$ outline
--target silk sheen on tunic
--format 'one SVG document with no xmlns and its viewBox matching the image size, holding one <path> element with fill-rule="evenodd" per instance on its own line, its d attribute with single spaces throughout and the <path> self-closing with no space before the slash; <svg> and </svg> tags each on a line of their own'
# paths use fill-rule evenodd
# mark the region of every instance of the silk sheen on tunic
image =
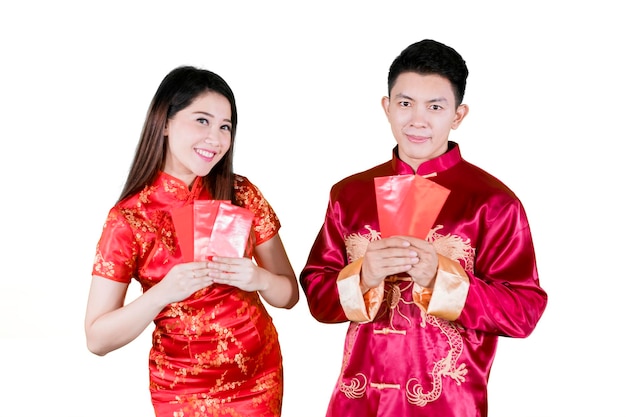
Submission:
<svg viewBox="0 0 626 417">
<path fill-rule="evenodd" d="M 215 284 L 194 294 L 186 300 L 168 305 L 154 320 L 153 345 L 149 355 L 150 389 L 156 415 L 160 417 L 215 416 L 279 416 L 281 412 L 283 389 L 282 359 L 276 329 L 257 292 L 247 292 L 231 286 Z M 160 281 L 172 267 L 182 261 L 182 253 L 177 241 L 170 213 L 171 209 L 190 204 L 197 199 L 209 199 L 208 192 L 203 188 L 201 178 L 196 178 L 190 191 L 182 181 L 161 172 L 153 185 L 119 203 L 111 209 L 105 223 L 97 248 L 93 274 L 125 283 L 137 278 L 145 292 Z M 244 177 L 236 175 L 235 190 L 237 203 L 255 213 L 253 224 L 255 244 L 260 244 L 277 234 L 280 224 L 276 214 L 257 188 Z"/>
<path fill-rule="evenodd" d="M 539 283 L 531 234 L 524 209 L 515 194 L 496 178 L 462 159 L 458 145 L 451 141 L 447 153 L 420 165 L 416 173 L 449 189 L 450 193 L 426 239 L 435 246 L 439 259 L 439 269 L 432 292 L 425 291 L 414 284 L 408 275 L 387 277 L 379 288 L 371 289 L 363 296 L 359 287 L 360 263 L 368 243 L 381 238 L 377 215 L 374 177 L 414 174 L 411 167 L 400 160 L 395 149 L 391 160 L 366 171 L 347 177 L 332 187 L 325 220 L 313 245 L 300 279 L 312 315 L 320 322 L 335 323 L 350 321 L 346 336 L 341 371 L 327 410 L 327 417 L 386 417 L 409 416 L 432 417 L 485 417 L 487 413 L 487 384 L 499 336 L 526 337 L 533 331 L 547 304 L 547 296 Z"/>
</svg>

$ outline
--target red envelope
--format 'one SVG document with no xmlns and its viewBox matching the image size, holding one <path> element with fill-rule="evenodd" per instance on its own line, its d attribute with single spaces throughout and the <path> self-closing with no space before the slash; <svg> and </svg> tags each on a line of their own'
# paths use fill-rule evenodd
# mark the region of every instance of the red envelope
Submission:
<svg viewBox="0 0 626 417">
<path fill-rule="evenodd" d="M 176 233 L 177 239 L 183 255 L 183 262 L 189 262 L 193 261 L 194 255 L 194 245 L 193 204 L 174 209 L 171 212 L 172 219 Z"/>
<path fill-rule="evenodd" d="M 213 256 L 241 257 L 247 254 L 248 243 L 251 237 L 251 231 L 254 214 L 247 209 L 234 205 L 227 201 L 215 200 L 196 200 L 192 205 L 173 210 L 172 217 L 177 236 L 185 262 L 209 260 Z"/>
<path fill-rule="evenodd" d="M 381 235 L 385 237 L 396 235 L 409 235 L 422 239 L 426 238 L 447 198 L 451 191 L 436 183 L 420 176 L 409 174 L 375 178 L 375 182 L 377 206 Z"/>
</svg>

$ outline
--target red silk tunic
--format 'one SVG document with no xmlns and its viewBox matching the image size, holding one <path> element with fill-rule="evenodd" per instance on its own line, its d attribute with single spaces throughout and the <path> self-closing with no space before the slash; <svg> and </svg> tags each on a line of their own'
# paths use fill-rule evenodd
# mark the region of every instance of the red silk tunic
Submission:
<svg viewBox="0 0 626 417">
<path fill-rule="evenodd" d="M 282 359 L 276 329 L 257 292 L 247 292 L 231 286 L 215 284 L 182 301 L 168 305 L 154 320 L 153 343 L 149 358 L 150 386 L 153 405 L 157 416 L 181 417 L 194 416 L 279 416 L 281 412 L 283 385 Z M 196 179 L 191 189 L 174 177 L 161 173 L 156 182 L 141 192 L 122 201 L 110 210 L 97 248 L 93 274 L 125 283 L 137 278 L 145 292 L 162 279 L 173 266 L 181 262 L 182 254 L 177 242 L 170 211 L 199 199 L 209 198 L 200 178 Z M 237 175 L 235 185 L 237 203 L 254 213 L 253 227 L 257 245 L 277 234 L 280 224 L 276 214 L 257 188 L 244 177 Z"/>
<path fill-rule="evenodd" d="M 327 417 L 366 417 L 428 416 L 483 417 L 487 415 L 487 384 L 499 336 L 526 337 L 533 331 L 547 304 L 547 296 L 539 283 L 531 234 L 524 209 L 514 193 L 494 177 L 462 159 L 458 145 L 451 142 L 447 153 L 420 165 L 417 173 L 451 191 L 426 239 L 436 247 L 439 258 L 439 268 L 432 292 L 420 288 L 407 276 L 388 277 L 380 286 L 362 295 L 359 286 L 361 259 L 369 242 L 380 238 L 374 178 L 395 175 L 413 174 L 412 168 L 398 159 L 395 149 L 392 160 L 344 179 L 332 187 L 326 216 L 300 277 L 311 313 L 319 322 L 332 323 L 350 321 L 345 341 L 341 371 L 327 410 Z"/>
</svg>

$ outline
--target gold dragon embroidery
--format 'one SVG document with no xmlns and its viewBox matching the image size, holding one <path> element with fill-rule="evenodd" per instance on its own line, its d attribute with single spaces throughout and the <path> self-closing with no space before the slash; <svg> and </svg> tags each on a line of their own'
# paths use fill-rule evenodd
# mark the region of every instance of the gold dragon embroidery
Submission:
<svg viewBox="0 0 626 417">
<path fill-rule="evenodd" d="M 468 371 L 464 363 L 456 364 L 463 350 L 463 341 L 458 324 L 429 315 L 421 309 L 421 327 L 429 325 L 438 328 L 448 341 L 449 350 L 446 356 L 434 363 L 430 374 L 432 378 L 430 391 L 425 391 L 425 385 L 417 378 L 410 378 L 405 386 L 407 401 L 411 404 L 418 406 L 424 406 L 440 397 L 442 390 L 442 379 L 447 377 L 452 379 L 459 385 L 465 381 L 465 376 Z M 471 246 L 471 242 L 456 235 L 443 235 L 437 232 L 444 227 L 437 224 L 429 233 L 426 239 L 432 244 L 438 253 L 451 259 L 459 261 L 467 271 L 473 270 L 475 251 Z M 404 291 L 411 291 L 412 281 L 406 281 L 401 278 L 389 277 L 385 289 L 385 298 L 382 313 L 389 312 L 389 328 L 377 331 L 381 333 L 406 333 L 394 326 L 393 320 L 396 313 L 410 324 L 410 319 L 398 309 L 399 303 L 410 304 L 401 296 Z M 381 239 L 381 234 L 366 224 L 367 234 L 355 233 L 346 236 L 345 241 L 349 263 L 363 256 L 369 242 Z M 347 397 L 352 399 L 364 397 L 368 380 L 366 375 L 359 373 L 348 383 L 342 383 L 339 389 Z M 351 322 L 351 331 L 355 332 L 360 324 Z"/>
</svg>

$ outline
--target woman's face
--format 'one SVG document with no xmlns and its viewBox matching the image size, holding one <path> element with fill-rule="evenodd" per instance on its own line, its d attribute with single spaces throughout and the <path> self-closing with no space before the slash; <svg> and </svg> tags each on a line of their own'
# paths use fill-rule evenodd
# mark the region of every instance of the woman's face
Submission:
<svg viewBox="0 0 626 417">
<path fill-rule="evenodd" d="M 165 161 L 164 172 L 181 180 L 190 185 L 197 176 L 206 176 L 225 154 L 230 149 L 232 138 L 231 105 L 227 98 L 217 92 L 207 92 L 197 97 L 189 106 L 180 111 L 167 121 L 164 134 L 167 138 L 167 151 Z"/>
</svg>

